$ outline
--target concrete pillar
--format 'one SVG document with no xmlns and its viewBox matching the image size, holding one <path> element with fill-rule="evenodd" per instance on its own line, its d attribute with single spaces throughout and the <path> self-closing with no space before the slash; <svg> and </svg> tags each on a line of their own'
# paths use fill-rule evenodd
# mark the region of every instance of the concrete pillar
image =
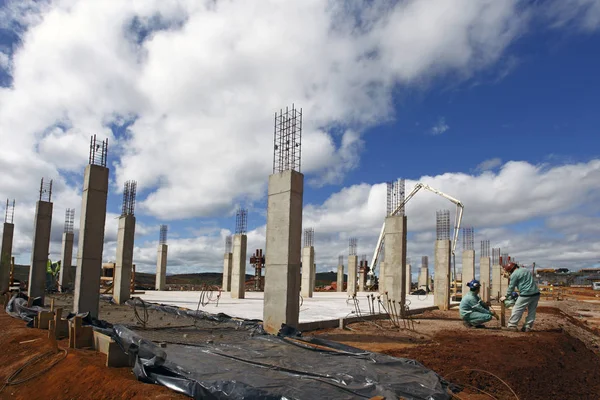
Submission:
<svg viewBox="0 0 600 400">
<path fill-rule="evenodd" d="M 358 291 L 360 292 L 364 292 L 366 289 L 367 274 L 366 269 L 361 267 L 360 269 L 359 267 Z"/>
<path fill-rule="evenodd" d="M 343 264 L 339 264 L 337 268 L 337 292 L 343 292 L 344 276 L 344 266 Z"/>
<path fill-rule="evenodd" d="M 490 297 L 496 299 L 503 296 L 501 289 L 502 271 L 502 267 L 498 264 L 492 265 L 492 279 Z"/>
<path fill-rule="evenodd" d="M 418 281 L 418 288 L 424 287 L 428 287 L 428 279 L 429 275 L 428 271 L 428 267 L 421 267 L 419 272 Z"/>
<path fill-rule="evenodd" d="M 59 274 L 59 283 L 60 291 L 64 292 L 73 288 L 73 279 L 71 267 L 72 267 L 72 258 L 74 237 L 74 233 L 70 232 L 64 232 L 62 239 L 61 264 L 61 268 Z"/>
<path fill-rule="evenodd" d="M 314 246 L 307 246 L 302 249 L 302 255 L 301 294 L 303 298 L 312 298 L 313 294 L 314 286 Z"/>
<path fill-rule="evenodd" d="M 412 286 L 412 271 L 411 264 L 406 264 L 406 294 L 410 294 Z"/>
<path fill-rule="evenodd" d="M 462 292 L 463 294 L 467 293 L 470 289 L 466 284 L 475 278 L 475 250 L 465 250 L 462 254 Z"/>
<path fill-rule="evenodd" d="M 314 293 L 316 286 L 316 269 L 317 265 L 315 264 L 313 264 L 312 273 L 312 277 L 311 286 Z"/>
<path fill-rule="evenodd" d="M 97 318 L 99 311 L 99 294 L 104 238 L 109 169 L 98 165 L 88 165 L 85 170 L 84 178 L 78 247 L 77 264 L 75 283 L 73 311 L 77 313 L 89 312 L 91 316 Z"/>
<path fill-rule="evenodd" d="M 5 222 L 3 226 L 2 244 L 0 254 L 0 293 L 1 293 L 9 289 L 9 282 L 10 268 L 12 253 L 12 249 L 14 229 L 14 224 Z"/>
<path fill-rule="evenodd" d="M 490 267 L 491 261 L 490 257 L 480 257 L 480 281 L 482 288 L 482 292 L 481 290 L 482 295 L 481 297 L 484 302 L 490 301 Z"/>
<path fill-rule="evenodd" d="M 36 207 L 36 212 L 34 224 L 34 236 L 29 277 L 28 293 L 29 297 L 42 297 L 42 303 L 45 297 L 46 277 L 47 264 L 49 251 L 53 204 L 46 201 L 38 201 Z"/>
<path fill-rule="evenodd" d="M 246 261 L 247 247 L 247 235 L 243 234 L 235 234 L 233 238 L 232 268 L 231 283 L 231 298 L 240 299 L 245 298 Z"/>
<path fill-rule="evenodd" d="M 406 252 L 407 230 L 407 220 L 406 216 L 400 215 L 396 216 L 387 217 L 385 221 L 385 245 L 384 249 L 385 253 L 386 272 L 386 281 L 385 286 L 389 296 L 392 300 L 401 302 L 402 307 L 405 303 L 406 295 Z"/>
<path fill-rule="evenodd" d="M 113 284 L 113 299 L 118 304 L 124 304 L 130 298 L 131 278 L 132 274 L 135 228 L 135 215 L 124 215 L 119 218 L 119 224 L 117 240 L 116 257 Z"/>
<path fill-rule="evenodd" d="M 348 266 L 347 289 L 347 293 L 350 298 L 357 293 L 357 278 L 358 256 L 354 255 L 349 255 L 348 260 Z"/>
<path fill-rule="evenodd" d="M 385 293 L 386 289 L 386 283 L 385 270 L 386 270 L 384 260 L 379 263 L 380 268 L 379 273 L 379 278 L 378 287 L 379 293 Z"/>
<path fill-rule="evenodd" d="M 168 246 L 165 242 L 165 244 L 159 244 L 157 250 L 157 264 L 155 286 L 155 290 L 166 290 L 166 277 L 168 250 Z"/>
<path fill-rule="evenodd" d="M 298 327 L 300 300 L 300 274 L 302 234 L 303 183 L 304 177 L 300 172 L 289 170 L 273 174 L 269 177 L 266 240 L 266 253 L 265 286 L 263 314 L 263 327 L 268 333 L 276 334 L 284 323 L 293 327 Z"/>
<path fill-rule="evenodd" d="M 223 278 L 222 285 L 222 290 L 226 292 L 231 291 L 231 277 L 232 271 L 233 253 L 225 253 L 224 256 Z"/>
<path fill-rule="evenodd" d="M 434 252 L 434 289 L 434 306 L 438 306 L 440 310 L 445 311 L 449 309 L 450 303 L 450 285 L 451 263 L 451 240 L 436 240 Z"/>
</svg>

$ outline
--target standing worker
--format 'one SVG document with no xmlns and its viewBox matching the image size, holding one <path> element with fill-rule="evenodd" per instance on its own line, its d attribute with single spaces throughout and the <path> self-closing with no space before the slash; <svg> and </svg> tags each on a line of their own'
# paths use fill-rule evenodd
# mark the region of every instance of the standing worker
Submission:
<svg viewBox="0 0 600 400">
<path fill-rule="evenodd" d="M 510 277 L 510 281 L 507 290 L 506 295 L 499 300 L 502 301 L 511 296 L 515 289 L 518 289 L 519 295 L 512 309 L 512 313 L 507 325 L 507 329 L 518 330 L 518 324 L 526 308 L 527 310 L 527 316 L 524 324 L 521 330 L 523 332 L 530 332 L 535 321 L 537 308 L 540 296 L 540 292 L 531 272 L 524 268 L 519 267 L 516 263 L 510 263 L 503 267 L 505 271 Z"/>
<path fill-rule="evenodd" d="M 490 321 L 494 317 L 498 320 L 498 315 L 492 310 L 490 310 L 488 305 L 482 301 L 479 295 L 481 285 L 479 281 L 474 279 L 467 283 L 467 285 L 471 290 L 463 296 L 459 306 L 459 312 L 460 316 L 463 320 L 463 324 L 467 327 L 483 328 L 485 323 Z"/>
</svg>

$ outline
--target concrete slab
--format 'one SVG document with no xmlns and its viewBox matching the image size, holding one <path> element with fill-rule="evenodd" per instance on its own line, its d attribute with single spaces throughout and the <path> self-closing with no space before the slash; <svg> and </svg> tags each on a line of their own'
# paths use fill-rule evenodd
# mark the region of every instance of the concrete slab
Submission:
<svg viewBox="0 0 600 400">
<path fill-rule="evenodd" d="M 300 308 L 299 322 L 303 323 L 336 319 L 354 316 L 354 303 L 348 302 L 346 293 L 330 292 L 314 292 L 312 298 L 305 298 Z M 202 311 L 213 313 L 224 313 L 233 317 L 263 320 L 263 306 L 264 292 L 246 292 L 246 299 L 232 299 L 228 293 L 222 293 L 218 306 L 214 303 L 199 307 Z M 200 291 L 149 291 L 139 296 L 145 301 L 175 306 L 196 310 L 200 294 Z M 408 295 L 406 300 L 410 300 L 410 310 L 429 308 L 433 306 L 433 295 L 425 296 Z M 369 311 L 366 296 L 376 292 L 365 292 L 357 295 L 361 312 L 366 315 Z"/>
</svg>

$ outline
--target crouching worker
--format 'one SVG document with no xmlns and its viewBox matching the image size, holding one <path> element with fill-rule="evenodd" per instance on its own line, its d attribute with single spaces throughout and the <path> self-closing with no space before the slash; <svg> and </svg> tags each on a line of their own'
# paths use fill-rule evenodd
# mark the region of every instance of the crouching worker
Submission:
<svg viewBox="0 0 600 400">
<path fill-rule="evenodd" d="M 463 324 L 467 327 L 483 328 L 485 323 L 490 321 L 494 317 L 498 320 L 498 315 L 492 310 L 490 310 L 488 305 L 483 302 L 479 296 L 481 286 L 480 282 L 475 279 L 466 284 L 470 288 L 469 292 L 464 294 L 460 303 L 459 310 L 460 316 L 463 321 Z"/>
</svg>

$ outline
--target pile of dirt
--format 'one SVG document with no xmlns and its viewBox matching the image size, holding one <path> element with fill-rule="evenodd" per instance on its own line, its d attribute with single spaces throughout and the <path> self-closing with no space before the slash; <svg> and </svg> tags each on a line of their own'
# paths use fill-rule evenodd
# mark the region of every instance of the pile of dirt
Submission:
<svg viewBox="0 0 600 400">
<path fill-rule="evenodd" d="M 106 356 L 95 351 L 89 350 L 68 349 L 68 354 L 65 358 L 44 374 L 32 380 L 16 386 L 6 386 L 0 393 L 0 399 L 20 399 L 24 400 L 47 399 L 86 399 L 127 400 L 158 399 L 164 400 L 189 398 L 176 393 L 164 387 L 146 384 L 137 381 L 130 368 L 105 368 Z M 7 378 L 23 365 L 34 358 L 52 349 L 46 331 L 28 328 L 23 321 L 11 317 L 0 310 L 0 347 L 2 351 L 0 355 L 0 387 L 2 387 Z M 53 358 L 49 358 L 24 370 L 18 378 L 26 378 L 50 363 Z M 67 348 L 68 344 L 66 339 L 58 342 L 60 347 Z"/>
<path fill-rule="evenodd" d="M 579 341 L 560 331 L 554 332 L 537 332 L 512 338 L 502 335 L 474 332 L 457 334 L 451 331 L 438 333 L 434 338 L 434 343 L 389 352 L 390 355 L 415 359 L 456 383 L 473 385 L 499 398 L 514 398 L 507 389 L 495 378 L 483 372 L 456 372 L 466 369 L 479 369 L 489 371 L 497 375 L 508 383 L 522 400 L 558 398 L 563 399 L 591 399 L 600 397 L 600 381 L 597 376 L 600 369 L 600 359 Z"/>
</svg>

